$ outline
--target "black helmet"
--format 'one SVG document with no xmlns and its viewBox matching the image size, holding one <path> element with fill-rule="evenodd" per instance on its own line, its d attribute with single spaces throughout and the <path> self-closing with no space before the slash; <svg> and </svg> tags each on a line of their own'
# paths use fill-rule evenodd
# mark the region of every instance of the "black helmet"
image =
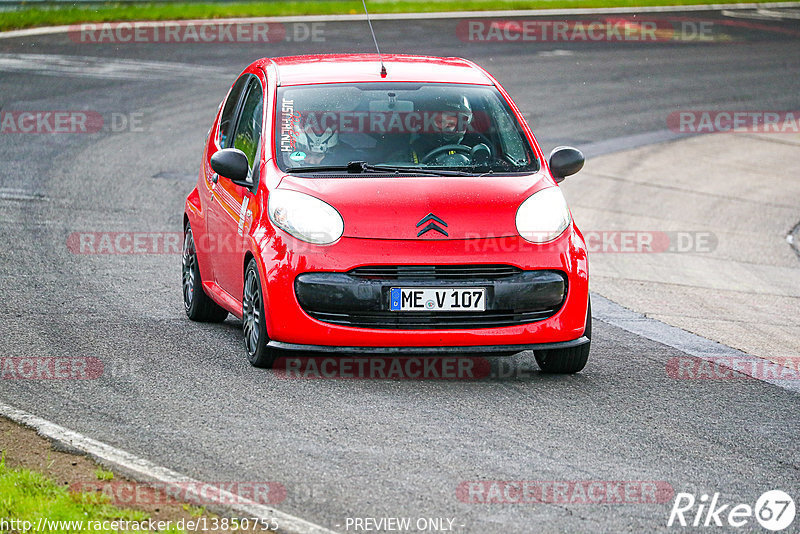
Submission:
<svg viewBox="0 0 800 534">
<path fill-rule="evenodd" d="M 442 141 L 447 144 L 457 144 L 462 140 L 473 118 L 472 109 L 466 96 L 449 94 L 437 100 L 439 109 L 437 111 L 450 119 L 448 122 L 450 126 L 444 129 L 440 134 Z M 458 119 L 453 122 L 452 118 Z"/>
</svg>

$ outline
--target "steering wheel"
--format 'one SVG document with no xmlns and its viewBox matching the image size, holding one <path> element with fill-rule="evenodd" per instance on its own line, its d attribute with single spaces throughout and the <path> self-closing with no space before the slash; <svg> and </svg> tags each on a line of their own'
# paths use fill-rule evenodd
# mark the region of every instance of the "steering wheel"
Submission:
<svg viewBox="0 0 800 534">
<path fill-rule="evenodd" d="M 432 150 L 421 159 L 421 163 L 426 164 L 442 154 L 451 151 L 465 155 L 471 158 L 472 148 L 464 145 L 456 144 L 451 144 L 449 145 L 445 145 Z"/>
</svg>

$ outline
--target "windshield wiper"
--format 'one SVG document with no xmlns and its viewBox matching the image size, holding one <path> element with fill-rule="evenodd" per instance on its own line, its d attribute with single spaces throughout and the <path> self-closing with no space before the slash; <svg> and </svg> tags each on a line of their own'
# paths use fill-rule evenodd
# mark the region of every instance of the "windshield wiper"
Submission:
<svg viewBox="0 0 800 534">
<path fill-rule="evenodd" d="M 348 172 L 354 173 L 375 172 L 389 172 L 432 175 L 437 176 L 471 176 L 473 173 L 463 171 L 428 168 L 424 168 L 412 166 L 400 166 L 377 164 L 372 164 L 362 161 L 353 161 L 348 164 L 347 168 Z"/>
<path fill-rule="evenodd" d="M 475 173 L 465 171 L 415 167 L 413 166 L 397 166 L 376 164 L 372 164 L 362 161 L 353 161 L 345 165 L 327 165 L 296 167 L 287 169 L 287 173 L 305 173 L 339 171 L 345 171 L 350 174 L 377 173 L 401 173 L 418 174 L 438 176 L 471 176 Z"/>
</svg>

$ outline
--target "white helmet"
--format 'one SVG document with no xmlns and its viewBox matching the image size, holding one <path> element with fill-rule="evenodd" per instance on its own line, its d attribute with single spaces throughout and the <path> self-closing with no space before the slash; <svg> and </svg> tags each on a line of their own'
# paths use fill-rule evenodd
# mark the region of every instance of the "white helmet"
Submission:
<svg viewBox="0 0 800 534">
<path fill-rule="evenodd" d="M 296 148 L 296 150 L 303 150 L 312 153 L 326 153 L 338 144 L 338 132 L 329 126 L 325 131 L 318 135 L 313 130 L 312 125 L 307 125 L 303 128 L 296 124 L 294 128 Z"/>
</svg>

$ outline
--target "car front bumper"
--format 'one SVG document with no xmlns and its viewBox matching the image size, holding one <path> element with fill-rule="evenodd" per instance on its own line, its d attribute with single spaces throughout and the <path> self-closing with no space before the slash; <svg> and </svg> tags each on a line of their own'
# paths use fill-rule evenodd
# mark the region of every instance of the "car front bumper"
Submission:
<svg viewBox="0 0 800 534">
<path fill-rule="evenodd" d="M 355 327 L 399 330 L 460 329 L 488 328 L 526 324 L 547 319 L 559 310 L 566 294 L 566 275 L 558 271 L 522 271 L 508 267 L 507 271 L 500 266 L 486 266 L 485 272 L 479 272 L 481 266 L 464 266 L 460 273 L 451 266 L 413 266 L 406 271 L 401 267 L 356 269 L 348 273 L 302 273 L 295 280 L 295 292 L 299 303 L 306 314 L 324 323 Z M 440 289 L 481 288 L 485 290 L 485 311 L 424 311 L 402 312 L 389 310 L 390 291 L 393 287 L 414 288 L 434 287 Z M 475 271 L 483 277 L 474 276 Z"/>
<path fill-rule="evenodd" d="M 459 240 L 402 241 L 343 238 L 333 246 L 317 247 L 300 242 L 279 231 L 263 242 L 260 253 L 268 336 L 271 346 L 288 349 L 331 352 L 366 352 L 387 353 L 475 351 L 508 352 L 575 346 L 589 341 L 583 337 L 588 303 L 588 267 L 584 240 L 573 225 L 556 241 L 543 245 L 535 245 L 517 237 Z M 387 291 L 391 287 L 440 287 L 441 286 L 487 287 L 487 314 L 503 312 L 494 324 L 475 317 L 475 325 L 436 321 L 436 316 L 461 320 L 465 315 L 451 317 L 457 313 L 389 312 Z M 435 277 L 395 280 L 353 276 L 352 271 L 371 266 L 435 266 L 509 265 L 518 273 L 503 280 L 472 279 L 448 280 Z M 346 323 L 353 311 L 382 324 Z M 404 318 L 413 316 L 433 318 L 423 324 L 403 324 Z"/>
<path fill-rule="evenodd" d="M 320 345 L 309 345 L 286 343 L 272 340 L 268 342 L 268 346 L 281 350 L 303 352 L 314 352 L 348 354 L 406 355 L 435 355 L 475 353 L 511 354 L 528 350 L 539 350 L 562 349 L 576 347 L 590 342 L 589 338 L 582 336 L 577 339 L 563 342 L 514 345 L 449 346 L 423 347 L 408 346 L 388 347 L 355 347 Z"/>
</svg>

